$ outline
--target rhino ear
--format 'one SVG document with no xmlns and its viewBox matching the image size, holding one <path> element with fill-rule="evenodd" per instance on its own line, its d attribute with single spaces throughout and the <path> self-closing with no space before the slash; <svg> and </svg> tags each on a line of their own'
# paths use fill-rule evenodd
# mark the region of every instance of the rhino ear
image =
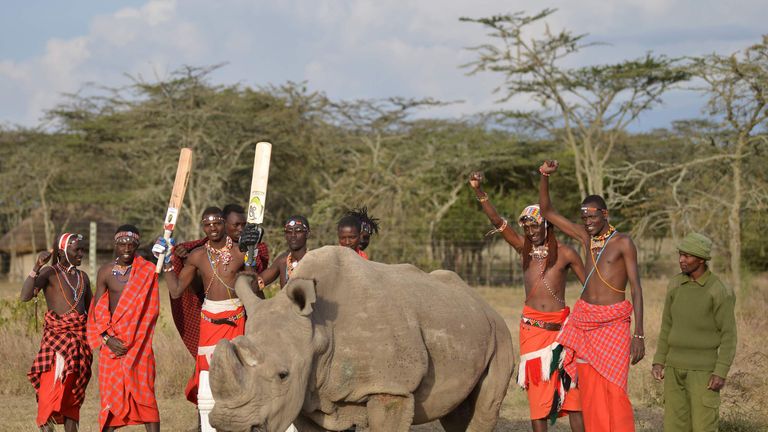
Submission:
<svg viewBox="0 0 768 432">
<path fill-rule="evenodd" d="M 297 311 L 300 315 L 307 316 L 311 314 L 313 310 L 313 305 L 316 301 L 316 293 L 314 280 L 308 279 L 291 279 L 285 288 L 287 296 L 288 296 L 297 308 Z"/>
</svg>

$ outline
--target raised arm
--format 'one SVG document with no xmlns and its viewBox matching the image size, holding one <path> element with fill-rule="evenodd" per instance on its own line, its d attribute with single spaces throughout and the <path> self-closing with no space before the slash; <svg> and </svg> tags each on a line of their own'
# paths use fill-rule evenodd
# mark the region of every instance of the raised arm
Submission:
<svg viewBox="0 0 768 432">
<path fill-rule="evenodd" d="M 165 265 L 166 271 L 164 272 L 166 284 L 168 288 L 171 298 L 175 299 L 180 298 L 182 294 L 191 284 L 195 276 L 197 268 L 192 259 L 187 259 L 183 268 L 178 276 L 176 275 L 169 263 Z"/>
<path fill-rule="evenodd" d="M 582 225 L 574 223 L 563 216 L 556 211 L 551 202 L 549 191 L 549 176 L 555 173 L 558 167 L 558 162 L 555 160 L 546 160 L 539 169 L 541 176 L 539 186 L 539 204 L 543 217 L 554 225 L 570 237 L 580 241 L 583 245 L 589 241 L 589 236 Z"/>
<path fill-rule="evenodd" d="M 622 250 L 628 279 L 631 289 L 632 302 L 635 320 L 635 326 L 630 349 L 631 363 L 634 364 L 638 363 L 645 355 L 643 315 L 643 297 L 638 268 L 637 259 L 637 251 L 632 239 L 627 236 L 623 238 L 623 245 Z"/>
<path fill-rule="evenodd" d="M 280 263 L 285 261 L 286 252 L 276 257 L 270 266 L 258 275 L 262 279 L 264 286 L 268 286 L 277 279 L 280 275 Z"/>
<path fill-rule="evenodd" d="M 34 298 L 37 293 L 47 285 L 50 268 L 42 268 L 51 258 L 51 251 L 43 251 L 38 256 L 31 272 L 25 279 L 23 283 L 20 295 L 20 299 L 22 302 L 26 302 Z"/>
<path fill-rule="evenodd" d="M 470 174 L 469 184 L 475 193 L 476 197 L 480 203 L 483 211 L 489 219 L 492 224 L 498 229 L 502 228 L 504 221 L 490 201 L 487 193 L 483 191 L 481 185 L 483 178 L 482 172 L 477 171 Z M 524 238 L 519 234 L 508 224 L 500 232 L 504 239 L 519 252 L 521 251 L 524 243 Z"/>
</svg>

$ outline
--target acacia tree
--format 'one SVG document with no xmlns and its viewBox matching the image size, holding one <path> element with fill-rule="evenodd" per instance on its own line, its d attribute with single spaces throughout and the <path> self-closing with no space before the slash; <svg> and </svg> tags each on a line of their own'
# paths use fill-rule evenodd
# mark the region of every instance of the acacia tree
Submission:
<svg viewBox="0 0 768 432">
<path fill-rule="evenodd" d="M 702 91 L 708 96 L 707 112 L 721 127 L 717 142 L 713 141 L 720 151 L 729 155 L 728 164 L 721 168 L 724 181 L 716 182 L 716 188 L 707 197 L 725 211 L 728 228 L 728 246 L 733 285 L 737 291 L 741 289 L 741 267 L 742 227 L 745 213 L 750 210 L 764 210 L 768 201 L 768 188 L 765 181 L 765 166 L 755 161 L 762 160 L 768 145 L 768 138 L 765 133 L 768 126 L 768 35 L 764 35 L 761 42 L 728 56 L 714 54 L 693 59 L 692 69 L 695 76 L 703 81 Z"/>
<path fill-rule="evenodd" d="M 662 95 L 674 85 L 688 79 L 689 75 L 674 59 L 648 54 L 644 57 L 615 64 L 569 67 L 564 65 L 571 57 L 592 44 L 584 42 L 585 34 L 575 34 L 567 30 L 552 32 L 547 24 L 542 35 L 534 35 L 531 28 L 554 13 L 554 9 L 546 9 L 535 15 L 526 15 L 522 12 L 475 19 L 461 17 L 461 21 L 476 23 L 490 30 L 489 36 L 499 43 L 488 43 L 469 48 L 477 53 L 477 59 L 463 66 L 472 74 L 491 72 L 503 75 L 503 83 L 494 90 L 501 95 L 499 102 L 506 102 L 519 95 L 528 95 L 541 109 L 533 111 L 504 111 L 505 115 L 520 119 L 564 143 L 573 154 L 576 178 L 581 196 L 591 193 L 603 195 L 611 202 L 612 194 L 605 186 L 606 169 L 617 144 L 630 124 L 660 101 Z"/>
</svg>

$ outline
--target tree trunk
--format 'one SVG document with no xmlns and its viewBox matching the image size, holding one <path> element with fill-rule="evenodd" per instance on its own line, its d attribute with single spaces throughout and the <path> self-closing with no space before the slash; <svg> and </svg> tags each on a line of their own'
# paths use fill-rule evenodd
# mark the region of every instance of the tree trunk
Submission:
<svg viewBox="0 0 768 432">
<path fill-rule="evenodd" d="M 746 141 L 746 136 L 740 135 L 738 139 L 736 151 L 731 163 L 733 178 L 732 202 L 728 218 L 729 229 L 730 233 L 729 245 L 730 255 L 730 266 L 732 278 L 732 286 L 735 293 L 741 293 L 741 208 L 743 191 L 742 190 L 742 157 Z"/>
</svg>

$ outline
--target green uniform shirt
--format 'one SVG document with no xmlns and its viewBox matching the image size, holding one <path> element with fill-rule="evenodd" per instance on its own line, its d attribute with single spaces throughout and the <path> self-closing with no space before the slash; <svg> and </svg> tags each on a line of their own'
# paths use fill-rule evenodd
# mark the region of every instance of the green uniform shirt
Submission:
<svg viewBox="0 0 768 432">
<path fill-rule="evenodd" d="M 671 278 L 666 296 L 657 348 L 653 362 L 681 369 L 709 371 L 722 378 L 726 378 L 735 354 L 737 337 L 734 311 L 735 297 L 732 291 L 728 288 L 708 269 L 697 281 L 682 273 Z"/>
</svg>

